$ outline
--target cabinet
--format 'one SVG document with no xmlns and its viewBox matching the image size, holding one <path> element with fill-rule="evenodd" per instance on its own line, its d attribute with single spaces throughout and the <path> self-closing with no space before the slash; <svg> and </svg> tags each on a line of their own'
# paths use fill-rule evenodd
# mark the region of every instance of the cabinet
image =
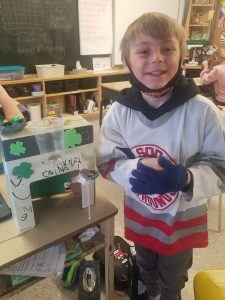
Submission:
<svg viewBox="0 0 225 300">
<path fill-rule="evenodd" d="M 203 44 L 207 41 L 209 41 L 211 32 L 211 26 L 214 15 L 214 0 L 190 0 L 190 2 L 186 19 L 185 26 L 185 32 L 188 44 Z"/>
<path fill-rule="evenodd" d="M 128 72 L 124 69 L 113 69 L 109 70 L 100 72 L 88 71 L 83 73 L 77 74 L 67 74 L 62 77 L 52 78 L 40 78 L 35 75 L 25 75 L 24 79 L 19 80 L 1 81 L 0 80 L 0 84 L 8 90 L 11 88 L 12 90 L 12 95 L 15 100 L 25 105 L 25 106 L 30 103 L 40 103 L 42 110 L 42 117 L 47 116 L 47 106 L 53 101 L 58 103 L 61 107 L 62 113 L 66 113 L 66 107 L 67 95 L 74 95 L 78 94 L 83 95 L 84 99 L 89 93 L 93 93 L 96 103 L 98 109 L 101 103 L 102 97 L 101 83 L 107 81 L 107 78 L 113 81 L 127 80 Z M 41 85 L 42 95 L 31 95 L 31 88 L 33 84 L 37 84 Z M 91 116 L 96 113 L 91 113 L 87 115 Z"/>
</svg>

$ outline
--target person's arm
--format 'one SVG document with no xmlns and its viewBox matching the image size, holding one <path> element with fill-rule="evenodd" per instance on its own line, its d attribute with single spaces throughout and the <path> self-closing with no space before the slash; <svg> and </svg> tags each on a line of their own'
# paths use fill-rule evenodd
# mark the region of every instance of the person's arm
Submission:
<svg viewBox="0 0 225 300">
<path fill-rule="evenodd" d="M 17 116 L 23 118 L 24 118 L 23 114 L 22 113 L 17 106 L 17 102 L 9 96 L 5 89 L 0 85 L 0 104 L 4 113 L 5 118 L 8 122 L 9 121 L 14 117 Z"/>
<path fill-rule="evenodd" d="M 193 198 L 192 197 L 196 200 L 205 199 L 225 192 L 225 115 L 217 108 L 212 105 L 212 109 L 208 109 L 206 116 L 202 115 L 202 118 L 205 118 L 205 122 L 204 135 L 202 138 L 202 145 L 200 150 L 188 168 L 192 172 L 194 182 L 193 187 L 193 192 L 183 196 L 189 198 Z"/>
<path fill-rule="evenodd" d="M 208 67 L 208 64 L 203 65 L 203 70 L 200 74 L 200 76 L 202 83 L 207 85 L 208 84 L 215 82 L 218 78 L 218 70 L 215 66 L 211 71 Z"/>
<path fill-rule="evenodd" d="M 121 109 L 121 106 L 119 107 L 118 103 L 114 103 L 107 113 L 104 117 L 103 123 L 101 127 L 99 145 L 97 153 L 98 167 L 100 172 L 103 177 L 109 180 L 119 184 L 125 188 L 130 187 L 129 179 L 131 175 L 132 170 L 137 168 L 137 164 L 140 158 L 136 158 L 129 148 L 122 134 L 122 128 L 121 121 L 126 119 L 126 110 Z M 118 113 L 119 109 L 121 111 Z"/>
</svg>

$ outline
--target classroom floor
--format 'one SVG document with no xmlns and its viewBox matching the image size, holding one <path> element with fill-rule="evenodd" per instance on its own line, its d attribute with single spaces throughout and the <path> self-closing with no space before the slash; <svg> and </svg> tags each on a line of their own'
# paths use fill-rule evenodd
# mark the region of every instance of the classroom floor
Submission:
<svg viewBox="0 0 225 300">
<path fill-rule="evenodd" d="M 218 213 L 218 196 L 210 200 L 208 212 L 209 226 L 209 247 L 202 249 L 195 249 L 193 265 L 189 272 L 189 280 L 182 292 L 182 300 L 194 300 L 193 289 L 193 279 L 195 274 L 199 271 L 205 269 L 225 269 L 225 257 L 224 253 L 225 237 L 225 220 L 222 220 L 222 230 L 219 234 L 217 231 Z M 14 294 L 12 293 L 1 297 L 1 300 L 69 300 L 73 300 L 77 299 L 77 291 L 72 291 L 64 289 L 60 286 L 60 280 L 58 279 L 47 278 L 38 282 L 31 286 Z M 114 203 L 118 208 L 119 211 L 115 219 L 115 234 L 123 236 L 123 227 L 124 223 L 123 212 L 123 189 L 119 186 L 98 177 L 97 182 L 98 188 L 102 190 L 107 195 L 108 199 Z M 99 131 L 98 120 L 93 120 L 95 139 L 94 143 L 97 144 Z M 128 296 L 115 291 L 114 296 L 114 300 L 128 300 Z M 225 203 L 223 203 L 223 217 L 225 214 Z M 101 300 L 104 300 L 104 294 L 102 293 Z"/>
</svg>

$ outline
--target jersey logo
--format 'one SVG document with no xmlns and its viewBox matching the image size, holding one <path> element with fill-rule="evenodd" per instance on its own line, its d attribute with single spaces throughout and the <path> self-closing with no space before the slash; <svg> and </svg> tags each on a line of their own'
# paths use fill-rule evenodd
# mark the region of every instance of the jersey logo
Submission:
<svg viewBox="0 0 225 300">
<path fill-rule="evenodd" d="M 147 194 L 145 195 L 141 194 L 137 194 L 138 199 L 145 204 L 155 210 L 163 210 L 167 208 L 173 204 L 177 198 L 179 194 L 179 192 L 173 192 L 169 193 L 166 193 L 162 195 L 156 194 L 151 195 Z M 136 146 L 131 149 L 135 156 L 140 158 L 143 157 L 151 157 L 158 158 L 162 156 L 174 163 L 173 159 L 170 156 L 165 150 L 156 145 L 153 145 L 150 144 L 146 145 L 140 145 Z"/>
</svg>

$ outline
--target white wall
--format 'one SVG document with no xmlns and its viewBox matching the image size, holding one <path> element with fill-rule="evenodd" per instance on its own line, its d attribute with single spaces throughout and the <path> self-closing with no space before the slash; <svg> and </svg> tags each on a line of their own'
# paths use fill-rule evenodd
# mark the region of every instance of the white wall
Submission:
<svg viewBox="0 0 225 300">
<path fill-rule="evenodd" d="M 113 6 L 114 34 L 113 32 L 114 37 L 114 41 L 112 53 L 112 65 L 121 64 L 120 54 L 119 45 L 120 47 L 120 42 L 125 31 L 128 25 L 138 17 L 144 13 L 152 11 L 157 11 L 168 14 L 176 19 L 180 24 L 182 21 L 184 5 L 185 0 L 124 0 L 113 0 Z"/>
</svg>

